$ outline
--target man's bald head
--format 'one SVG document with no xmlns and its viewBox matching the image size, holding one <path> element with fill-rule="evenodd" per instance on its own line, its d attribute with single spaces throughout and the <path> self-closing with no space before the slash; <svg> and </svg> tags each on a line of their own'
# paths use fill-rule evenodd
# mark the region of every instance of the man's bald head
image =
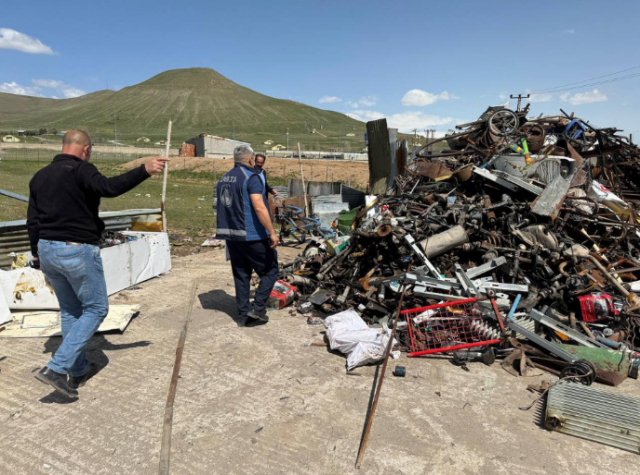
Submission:
<svg viewBox="0 0 640 475">
<path fill-rule="evenodd" d="M 63 138 L 63 144 L 62 153 L 66 154 L 73 155 L 85 161 L 89 161 L 91 154 L 91 140 L 89 136 L 86 132 L 75 129 L 66 132 Z"/>
</svg>

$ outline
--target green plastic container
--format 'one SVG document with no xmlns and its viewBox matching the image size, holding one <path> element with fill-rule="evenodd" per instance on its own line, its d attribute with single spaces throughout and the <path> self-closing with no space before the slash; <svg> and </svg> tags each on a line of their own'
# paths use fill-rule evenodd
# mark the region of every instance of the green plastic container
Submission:
<svg viewBox="0 0 640 475">
<path fill-rule="evenodd" d="M 354 208 L 353 210 L 347 211 L 340 211 L 338 218 L 338 228 L 341 232 L 346 233 L 350 233 L 352 225 L 359 210 L 359 208 Z"/>
</svg>

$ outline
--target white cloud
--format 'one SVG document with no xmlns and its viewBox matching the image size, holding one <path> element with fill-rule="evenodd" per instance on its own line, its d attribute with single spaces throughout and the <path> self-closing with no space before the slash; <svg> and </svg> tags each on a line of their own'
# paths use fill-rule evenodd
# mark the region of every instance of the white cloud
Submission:
<svg viewBox="0 0 640 475">
<path fill-rule="evenodd" d="M 322 104 L 323 103 L 337 103 L 342 101 L 343 100 L 339 97 L 335 96 L 324 96 L 320 98 L 318 102 Z"/>
<path fill-rule="evenodd" d="M 409 133 L 414 129 L 422 130 L 426 128 L 438 127 L 453 123 L 454 119 L 450 117 L 442 117 L 434 115 L 426 114 L 422 112 L 406 112 L 387 115 L 377 111 L 369 110 L 356 110 L 345 115 L 364 122 L 378 119 L 386 117 L 387 121 L 389 127 L 396 128 L 401 132 Z"/>
<path fill-rule="evenodd" d="M 81 96 L 87 93 L 83 90 L 75 87 L 58 80 L 48 79 L 35 79 L 31 82 L 36 86 L 45 89 L 52 89 L 56 92 L 62 95 L 66 98 L 72 98 Z"/>
<path fill-rule="evenodd" d="M 553 93 L 533 93 L 529 99 L 523 99 L 523 103 L 529 102 L 534 103 L 549 102 L 553 100 L 555 98 Z M 526 90 L 526 94 L 530 94 L 530 90 Z"/>
<path fill-rule="evenodd" d="M 369 110 L 354 110 L 356 111 L 346 113 L 346 115 L 357 120 L 364 122 L 375 120 L 386 117 L 383 113 L 375 111 Z"/>
<path fill-rule="evenodd" d="M 6 28 L 0 28 L 0 48 L 14 50 L 32 54 L 54 54 L 53 50 L 48 46 L 44 44 L 39 40 L 14 30 Z"/>
<path fill-rule="evenodd" d="M 571 103 L 573 105 L 578 105 L 590 103 L 600 102 L 607 101 L 608 97 L 603 93 L 595 88 L 593 91 L 589 91 L 582 93 L 577 93 L 573 95 L 569 93 L 562 94 L 560 98 L 562 101 Z"/>
<path fill-rule="evenodd" d="M 426 114 L 422 112 L 405 112 L 394 114 L 386 118 L 390 127 L 397 128 L 402 132 L 408 132 L 414 129 L 420 129 L 443 126 L 454 122 L 454 119 L 450 117 L 442 117 L 434 115 Z"/>
<path fill-rule="evenodd" d="M 358 101 L 348 101 L 347 104 L 351 107 L 356 108 L 371 107 L 377 104 L 378 99 L 375 95 L 371 95 L 360 98 Z"/>
<path fill-rule="evenodd" d="M 72 98 L 81 96 L 87 93 L 83 90 L 75 87 L 58 80 L 46 79 L 34 79 L 32 82 L 33 86 L 22 86 L 14 82 L 0 84 L 0 92 L 4 92 L 21 95 L 57 98 L 55 95 L 50 96 L 44 95 L 44 90 L 49 89 L 56 94 L 60 94 L 66 98 Z"/>
<path fill-rule="evenodd" d="M 568 34 L 575 34 L 576 30 L 574 29 L 566 29 L 562 31 L 563 33 Z"/>
<path fill-rule="evenodd" d="M 402 99 L 402 104 L 405 106 L 421 106 L 419 107 L 430 105 L 440 100 L 446 101 L 452 99 L 457 99 L 458 97 L 445 91 L 439 94 L 434 94 L 418 89 L 414 89 L 407 92 Z"/>
<path fill-rule="evenodd" d="M 31 82 L 36 86 L 44 88 L 58 88 L 64 85 L 65 84 L 61 81 L 48 79 L 35 79 Z"/>
<path fill-rule="evenodd" d="M 43 97 L 40 87 L 22 86 L 14 82 L 6 83 L 0 84 L 0 92 L 15 94 L 20 95 L 25 95 Z"/>
</svg>

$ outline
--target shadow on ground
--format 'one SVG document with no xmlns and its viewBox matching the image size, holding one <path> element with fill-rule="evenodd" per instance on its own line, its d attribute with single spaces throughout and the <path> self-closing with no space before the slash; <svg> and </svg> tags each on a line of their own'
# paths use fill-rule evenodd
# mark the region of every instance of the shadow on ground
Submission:
<svg viewBox="0 0 640 475">
<path fill-rule="evenodd" d="M 203 293 L 198 296 L 203 309 L 219 311 L 227 315 L 240 327 L 256 327 L 264 325 L 266 323 L 259 320 L 254 320 L 249 318 L 243 319 L 238 316 L 235 297 L 230 295 L 222 289 L 214 289 L 208 292 Z"/>
<path fill-rule="evenodd" d="M 108 341 L 103 334 L 95 334 L 92 338 L 87 346 L 86 351 L 87 358 L 90 362 L 95 364 L 97 368 L 91 379 L 109 364 L 109 359 L 104 351 L 113 351 L 132 348 L 149 346 L 152 342 L 144 340 L 132 343 L 116 344 Z M 46 404 L 69 404 L 77 401 L 79 399 L 70 399 L 54 391 L 39 401 Z M 43 353 L 53 355 L 62 343 L 62 337 L 49 337 L 45 343 Z"/>
<path fill-rule="evenodd" d="M 198 296 L 203 309 L 220 311 L 228 315 L 234 322 L 240 326 L 243 324 L 243 320 L 238 317 L 235 297 L 230 295 L 222 289 L 214 289 L 208 292 L 203 293 Z"/>
</svg>

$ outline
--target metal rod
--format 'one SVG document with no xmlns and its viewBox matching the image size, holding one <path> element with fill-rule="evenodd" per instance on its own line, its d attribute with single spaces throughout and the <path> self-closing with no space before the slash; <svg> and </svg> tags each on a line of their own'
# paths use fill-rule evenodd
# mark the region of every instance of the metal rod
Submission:
<svg viewBox="0 0 640 475">
<path fill-rule="evenodd" d="M 398 305 L 390 339 L 386 349 L 384 361 L 382 367 L 381 374 L 376 389 L 372 406 L 367 418 L 363 435 L 358 453 L 356 464 L 356 468 L 360 468 L 362 463 L 376 410 L 389 358 L 397 328 L 398 323 L 404 298 L 406 293 L 407 285 L 404 285 L 400 300 Z"/>
<path fill-rule="evenodd" d="M 179 337 L 171 381 L 165 409 L 162 438 L 161 440 L 160 459 L 158 475 L 168 475 L 170 469 L 171 447 L 171 441 L 173 417 L 173 408 L 175 399 L 183 352 L 189 324 L 191 319 L 192 312 L 196 297 L 198 284 L 194 282 L 192 288 L 189 305 L 185 322 Z"/>
<path fill-rule="evenodd" d="M 163 180 L 162 194 L 161 201 L 162 227 L 163 232 L 168 232 L 167 228 L 166 213 L 165 205 L 166 197 L 166 193 L 168 173 L 168 164 L 165 164 Z M 166 157 L 169 158 L 170 148 L 171 135 L 172 131 L 172 123 L 171 119 L 168 123 L 168 127 L 166 145 Z"/>
<path fill-rule="evenodd" d="M 25 202 L 29 202 L 29 198 L 25 196 L 15 193 L 11 192 L 7 190 L 0 189 L 0 195 L 2 195 L 21 201 Z"/>
<path fill-rule="evenodd" d="M 499 339 L 492 339 L 494 340 L 480 341 L 481 342 L 468 343 L 447 347 L 431 349 L 432 350 L 423 350 L 416 352 L 412 352 L 407 354 L 408 357 L 415 357 L 432 354 L 454 351 L 462 349 L 466 349 L 497 344 L 501 343 L 503 341 Z"/>
</svg>

